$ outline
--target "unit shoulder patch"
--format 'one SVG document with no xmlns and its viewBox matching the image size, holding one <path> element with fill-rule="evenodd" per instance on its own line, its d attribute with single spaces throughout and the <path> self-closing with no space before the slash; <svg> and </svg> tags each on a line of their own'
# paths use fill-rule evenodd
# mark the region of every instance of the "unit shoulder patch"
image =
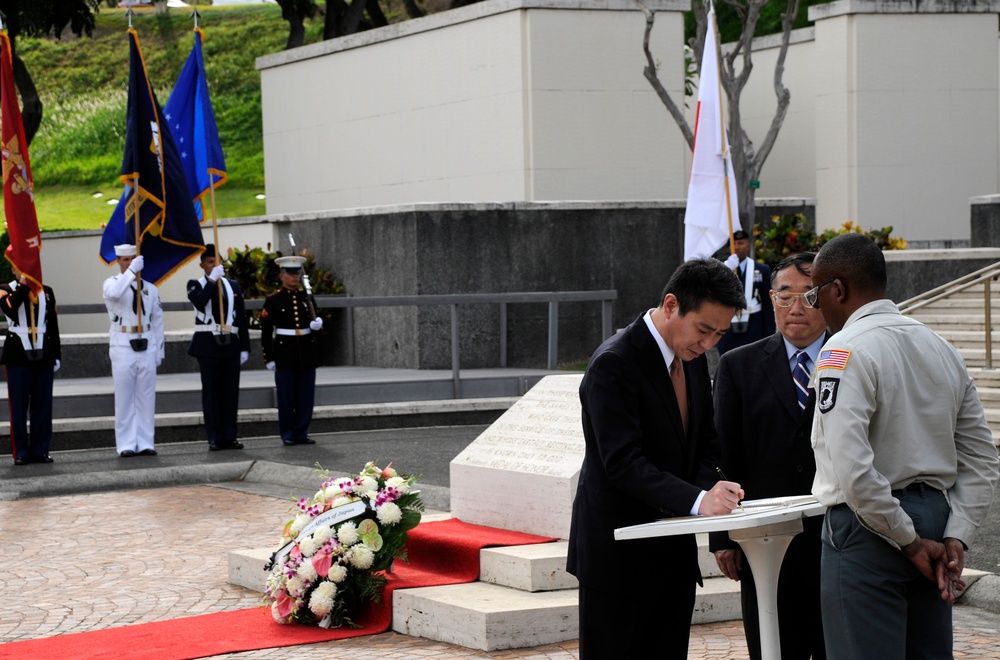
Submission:
<svg viewBox="0 0 1000 660">
<path fill-rule="evenodd" d="M 821 413 L 825 414 L 833 409 L 835 405 L 840 381 L 840 378 L 819 378 L 817 406 Z"/>
</svg>

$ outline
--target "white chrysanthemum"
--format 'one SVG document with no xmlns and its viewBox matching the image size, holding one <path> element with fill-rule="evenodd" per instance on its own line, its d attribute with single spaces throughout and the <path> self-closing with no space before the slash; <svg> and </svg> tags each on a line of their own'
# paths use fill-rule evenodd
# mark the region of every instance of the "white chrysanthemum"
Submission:
<svg viewBox="0 0 1000 660">
<path fill-rule="evenodd" d="M 395 503 L 389 502 L 377 508 L 377 517 L 380 522 L 385 525 L 394 525 L 400 521 L 402 516 L 402 513 L 400 509 Z"/>
<path fill-rule="evenodd" d="M 315 502 L 324 502 L 327 498 L 325 489 L 321 489 L 314 495 L 313 500 Z"/>
<path fill-rule="evenodd" d="M 297 598 L 299 597 L 304 589 L 304 582 L 301 577 L 297 576 L 292 578 L 288 579 L 285 588 L 288 595 Z"/>
<path fill-rule="evenodd" d="M 289 530 L 289 534 L 293 537 L 297 536 L 308 523 L 312 519 L 307 515 L 301 512 L 294 520 Z"/>
<path fill-rule="evenodd" d="M 358 542 L 357 528 L 354 522 L 348 521 L 341 525 L 337 531 L 337 537 L 342 546 L 351 546 Z"/>
<path fill-rule="evenodd" d="M 305 561 L 300 566 L 298 570 L 298 576 L 304 581 L 311 584 L 319 577 L 311 561 Z"/>
<path fill-rule="evenodd" d="M 396 488 L 401 495 L 409 492 L 410 488 L 406 479 L 397 476 L 391 478 L 386 481 L 386 486 Z"/>
<path fill-rule="evenodd" d="M 333 508 L 347 504 L 353 501 L 351 497 L 341 494 L 330 501 L 331 508 Z"/>
<path fill-rule="evenodd" d="M 336 586 L 329 582 L 323 581 L 312 594 L 309 601 L 309 608 L 318 618 L 322 618 L 329 614 L 333 607 L 336 593 Z"/>
<path fill-rule="evenodd" d="M 272 616 L 276 622 L 283 624 L 288 623 L 288 620 L 279 614 L 279 610 L 278 603 L 274 602 L 271 607 Z"/>
<path fill-rule="evenodd" d="M 377 490 L 378 486 L 378 482 L 374 477 L 366 476 L 361 479 L 361 484 L 358 490 L 365 493 L 369 493 Z"/>
<path fill-rule="evenodd" d="M 323 526 L 319 529 L 312 535 L 312 539 L 315 543 L 317 547 L 322 546 L 330 537 L 332 533 L 332 528 Z"/>
<path fill-rule="evenodd" d="M 339 563 L 334 563 L 330 569 L 327 578 L 333 582 L 338 583 L 343 582 L 347 575 L 347 568 Z"/>
<path fill-rule="evenodd" d="M 319 545 L 315 539 L 315 535 L 313 536 L 307 537 L 300 542 L 299 549 L 304 557 L 312 557 L 318 549 Z M 303 562 L 304 565 L 310 562 Z"/>
<path fill-rule="evenodd" d="M 356 568 L 364 570 L 370 568 L 374 560 L 374 552 L 364 544 L 360 544 L 352 547 L 348 556 L 348 561 Z"/>
<path fill-rule="evenodd" d="M 333 500 L 340 496 L 342 496 L 342 492 L 340 488 L 334 485 L 330 485 L 323 491 L 324 495 L 324 501 L 329 500 Z"/>
</svg>

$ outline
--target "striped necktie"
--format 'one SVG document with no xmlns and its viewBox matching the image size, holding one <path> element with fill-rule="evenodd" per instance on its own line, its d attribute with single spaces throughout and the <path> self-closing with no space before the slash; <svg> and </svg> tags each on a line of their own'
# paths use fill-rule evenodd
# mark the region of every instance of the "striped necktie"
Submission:
<svg viewBox="0 0 1000 660">
<path fill-rule="evenodd" d="M 808 365 L 809 357 L 805 350 L 800 350 L 794 356 L 796 359 L 795 365 L 792 371 L 793 380 L 795 385 L 796 393 L 800 409 L 805 410 L 809 397 L 809 387 L 810 373 Z"/>
</svg>

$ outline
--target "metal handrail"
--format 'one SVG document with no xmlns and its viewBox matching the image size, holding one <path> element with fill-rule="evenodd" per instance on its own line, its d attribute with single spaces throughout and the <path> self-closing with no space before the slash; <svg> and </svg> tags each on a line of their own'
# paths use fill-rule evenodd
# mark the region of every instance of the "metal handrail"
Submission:
<svg viewBox="0 0 1000 660">
<path fill-rule="evenodd" d="M 507 367 L 507 305 L 523 303 L 548 303 L 548 370 L 557 369 L 558 337 L 558 316 L 559 304 L 565 302 L 601 302 L 601 341 L 611 336 L 613 303 L 617 298 L 617 290 L 600 290 L 595 291 L 523 292 L 464 294 L 442 294 L 387 296 L 316 296 L 316 304 L 321 308 L 346 308 L 348 365 L 355 365 L 354 332 L 354 308 L 366 307 L 448 305 L 450 309 L 451 356 L 454 397 L 461 398 L 459 373 L 460 369 L 458 321 L 458 306 L 465 304 L 500 304 L 500 367 Z M 103 304 L 59 304 L 59 314 L 106 314 L 106 309 Z M 190 302 L 161 302 L 163 310 L 167 312 L 191 312 Z M 248 310 L 262 309 L 264 299 L 249 299 L 244 302 Z"/>
<path fill-rule="evenodd" d="M 902 313 L 909 314 L 917 310 L 981 283 L 984 285 L 984 322 L 985 336 L 984 340 L 985 356 L 985 369 L 992 369 L 992 317 L 991 282 L 1000 278 L 1000 263 L 995 263 L 940 286 L 901 302 L 898 307 Z"/>
</svg>

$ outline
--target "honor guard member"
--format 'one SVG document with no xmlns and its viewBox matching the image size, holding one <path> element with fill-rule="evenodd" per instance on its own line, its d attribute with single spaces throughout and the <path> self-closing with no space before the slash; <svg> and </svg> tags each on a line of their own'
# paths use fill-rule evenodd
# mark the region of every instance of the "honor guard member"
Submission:
<svg viewBox="0 0 1000 660">
<path fill-rule="evenodd" d="M 49 286 L 43 286 L 43 293 L 36 302 L 32 302 L 26 278 L 14 268 L 14 280 L 7 284 L 0 285 L 0 309 L 7 318 L 8 328 L 0 362 L 5 365 L 10 413 L 10 436 L 15 465 L 25 465 L 29 463 L 53 463 L 49 450 L 52 434 L 52 411 L 54 372 L 58 370 L 61 362 L 61 348 L 54 292 Z"/>
<path fill-rule="evenodd" d="M 747 232 L 741 229 L 734 232 L 734 254 L 738 260 L 735 270 L 743 286 L 747 308 L 737 312 L 732 319 L 729 331 L 718 341 L 717 348 L 720 356 L 735 348 L 749 344 L 773 335 L 776 331 L 773 308 L 769 294 L 771 272 L 769 267 L 750 258 L 750 238 Z"/>
<path fill-rule="evenodd" d="M 104 280 L 103 297 L 110 319 L 110 355 L 115 392 L 115 431 L 117 451 L 121 457 L 156 455 L 154 443 L 156 369 L 162 362 L 164 355 L 164 324 L 158 291 L 155 285 L 141 280 L 139 276 L 144 264 L 142 255 L 136 256 L 135 245 L 115 245 L 116 260 L 121 272 Z"/>
<path fill-rule="evenodd" d="M 195 310 L 195 327 L 188 354 L 197 358 L 201 376 L 204 423 L 210 451 L 226 449 L 243 449 L 243 444 L 236 439 L 240 375 L 241 367 L 249 357 L 250 343 L 243 295 L 237 281 L 224 277 L 224 269 L 219 261 L 214 244 L 208 244 L 201 256 L 200 265 L 206 276 L 187 282 L 187 295 Z"/>
<path fill-rule="evenodd" d="M 307 434 L 313 411 L 318 348 L 315 333 L 323 328 L 322 319 L 315 316 L 315 310 L 306 292 L 299 289 L 305 259 L 299 255 L 276 258 L 275 263 L 280 267 L 279 276 L 282 287 L 265 299 L 261 316 L 262 346 L 263 358 L 267 368 L 275 373 L 280 435 L 284 446 L 315 443 Z"/>
</svg>

